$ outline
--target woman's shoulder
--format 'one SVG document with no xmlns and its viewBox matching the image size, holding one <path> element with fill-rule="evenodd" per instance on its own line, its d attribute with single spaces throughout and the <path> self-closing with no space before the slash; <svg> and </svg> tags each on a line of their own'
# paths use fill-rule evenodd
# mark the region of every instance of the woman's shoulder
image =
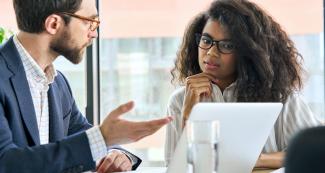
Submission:
<svg viewBox="0 0 325 173">
<path fill-rule="evenodd" d="M 283 106 L 283 110 L 285 114 L 286 113 L 302 116 L 305 116 L 313 114 L 309 106 L 302 93 L 295 91 L 296 92 L 292 92 L 287 98 Z"/>
<path fill-rule="evenodd" d="M 179 105 L 183 105 L 182 104 L 184 98 L 185 92 L 185 88 L 186 87 L 182 86 L 178 88 L 170 95 L 168 103 L 169 107 L 171 105 L 175 105 L 175 104 Z"/>
<path fill-rule="evenodd" d="M 171 97 L 177 98 L 178 97 L 183 97 L 185 94 L 185 86 L 181 86 L 181 87 L 175 89 L 171 95 Z"/>
<path fill-rule="evenodd" d="M 303 95 L 301 95 L 303 94 L 297 91 L 294 91 L 290 94 L 289 94 L 284 104 L 287 105 L 294 105 L 301 104 L 305 104 L 306 102 Z"/>
</svg>

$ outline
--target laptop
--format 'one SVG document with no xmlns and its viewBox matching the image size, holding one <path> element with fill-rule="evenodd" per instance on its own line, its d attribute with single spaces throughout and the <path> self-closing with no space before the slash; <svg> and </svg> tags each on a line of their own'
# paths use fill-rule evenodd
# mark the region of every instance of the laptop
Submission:
<svg viewBox="0 0 325 173">
<path fill-rule="evenodd" d="M 260 154 L 264 146 L 278 116 L 282 108 L 282 103 L 198 103 L 193 108 L 189 120 L 194 121 L 219 120 L 220 128 L 220 140 L 218 145 L 219 151 L 219 159 L 218 172 L 225 173 L 251 173 Z M 172 158 L 167 169 L 167 173 L 185 173 L 188 171 L 187 156 L 187 138 L 186 130 L 183 130 L 180 140 L 179 140 Z"/>
</svg>

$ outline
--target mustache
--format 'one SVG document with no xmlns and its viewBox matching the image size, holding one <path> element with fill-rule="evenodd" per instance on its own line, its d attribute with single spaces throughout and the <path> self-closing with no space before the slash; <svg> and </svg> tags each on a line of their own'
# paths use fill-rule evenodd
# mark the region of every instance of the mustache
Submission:
<svg viewBox="0 0 325 173">
<path fill-rule="evenodd" d="M 81 46 L 81 49 L 86 48 L 89 46 L 91 46 L 93 44 L 93 40 L 91 40 L 85 43 Z"/>
<path fill-rule="evenodd" d="M 93 41 L 91 39 L 90 41 L 84 44 L 83 47 L 87 47 L 93 44 Z"/>
</svg>

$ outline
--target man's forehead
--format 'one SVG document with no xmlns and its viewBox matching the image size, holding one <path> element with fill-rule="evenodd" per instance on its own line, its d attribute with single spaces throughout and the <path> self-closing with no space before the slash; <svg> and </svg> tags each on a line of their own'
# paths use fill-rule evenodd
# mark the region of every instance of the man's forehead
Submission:
<svg viewBox="0 0 325 173">
<path fill-rule="evenodd" d="M 96 6 L 96 1 L 94 0 L 82 0 L 82 2 L 80 8 L 76 13 L 78 14 L 82 14 L 88 16 L 93 16 L 98 15 L 98 12 Z"/>
</svg>

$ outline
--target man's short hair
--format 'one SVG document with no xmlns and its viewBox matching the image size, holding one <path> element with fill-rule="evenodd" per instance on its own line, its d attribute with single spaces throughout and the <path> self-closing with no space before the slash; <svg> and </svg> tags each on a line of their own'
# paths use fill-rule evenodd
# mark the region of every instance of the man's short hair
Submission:
<svg viewBox="0 0 325 173">
<path fill-rule="evenodd" d="M 52 14 L 56 13 L 65 12 L 74 13 L 79 10 L 80 6 L 81 6 L 82 0 L 13 0 L 13 4 L 16 16 L 17 23 L 20 30 L 31 33 L 41 33 L 44 29 L 44 23 L 47 17 Z M 65 22 L 68 23 L 70 19 L 64 18 Z"/>
</svg>

